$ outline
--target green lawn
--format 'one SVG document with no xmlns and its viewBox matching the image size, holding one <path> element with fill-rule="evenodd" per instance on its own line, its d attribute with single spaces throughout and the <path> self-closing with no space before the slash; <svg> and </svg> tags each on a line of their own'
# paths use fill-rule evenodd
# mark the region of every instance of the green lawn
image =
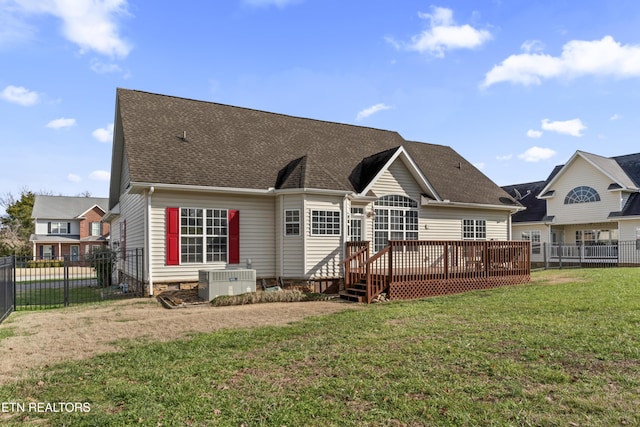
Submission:
<svg viewBox="0 0 640 427">
<path fill-rule="evenodd" d="M 3 415 L 0 420 L 21 425 L 26 421 L 45 425 L 250 426 L 473 426 L 480 425 L 607 426 L 640 424 L 640 268 L 548 271 L 534 273 L 532 284 L 415 301 L 371 305 L 360 310 L 307 320 L 290 326 L 227 331 L 196 335 L 189 339 L 167 343 L 125 343 L 126 350 L 81 362 L 52 366 L 45 372 L 34 372 L 30 380 L 0 388 L 1 402 L 89 402 L 90 412 Z"/>
<path fill-rule="evenodd" d="M 21 291 L 17 291 L 15 297 L 16 307 L 18 311 L 23 310 L 46 309 L 59 308 L 64 307 L 64 287 L 58 287 L 52 288 L 42 287 Z M 78 286 L 73 284 L 69 287 L 68 294 L 68 299 L 71 304 L 87 302 L 94 302 L 103 300 L 102 293 L 106 290 L 92 286 Z"/>
</svg>

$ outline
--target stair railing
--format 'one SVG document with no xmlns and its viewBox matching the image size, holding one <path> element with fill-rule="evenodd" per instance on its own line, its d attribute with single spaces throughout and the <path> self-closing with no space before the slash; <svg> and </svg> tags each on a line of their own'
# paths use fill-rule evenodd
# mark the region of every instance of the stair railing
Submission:
<svg viewBox="0 0 640 427">
<path fill-rule="evenodd" d="M 366 302 L 369 303 L 376 297 L 386 289 L 389 283 L 389 278 L 392 277 L 392 256 L 391 247 L 388 246 L 377 253 L 370 258 L 367 259 L 365 265 L 367 289 Z"/>
<path fill-rule="evenodd" d="M 358 283 L 366 277 L 365 269 L 364 265 L 369 258 L 369 241 L 359 241 L 357 242 L 347 242 L 346 247 L 346 253 L 347 257 L 345 261 L 345 288 L 348 288 L 355 283 Z"/>
</svg>

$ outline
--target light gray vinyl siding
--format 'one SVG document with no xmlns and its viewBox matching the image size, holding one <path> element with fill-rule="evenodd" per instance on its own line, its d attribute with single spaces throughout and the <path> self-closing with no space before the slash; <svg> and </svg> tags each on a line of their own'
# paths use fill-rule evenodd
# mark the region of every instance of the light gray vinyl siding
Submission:
<svg viewBox="0 0 640 427">
<path fill-rule="evenodd" d="M 555 223 L 560 224 L 601 222 L 606 220 L 610 212 L 621 210 L 620 201 L 620 193 L 616 191 L 612 192 L 607 190 L 612 180 L 586 161 L 580 157 L 576 157 L 574 161 L 552 186 L 551 190 L 555 190 L 555 196 L 547 200 L 547 209 L 548 215 L 555 216 Z M 572 204 L 564 204 L 565 198 L 570 191 L 578 186 L 589 186 L 597 191 L 601 200 L 596 202 Z"/>
<path fill-rule="evenodd" d="M 540 234 L 540 254 L 534 253 L 531 254 L 531 261 L 536 262 L 544 262 L 544 253 L 545 247 L 548 248 L 549 240 L 549 229 L 547 225 L 543 224 L 535 223 L 525 224 L 512 225 L 512 240 L 522 240 L 522 233 L 527 232 L 538 231 Z"/>
<path fill-rule="evenodd" d="M 129 193 L 121 196 L 120 201 L 121 214 L 120 215 L 120 220 L 125 222 L 125 230 L 126 250 L 130 249 L 145 248 L 145 196 L 142 194 L 133 194 Z"/>
<path fill-rule="evenodd" d="M 379 178 L 372 187 L 372 191 L 378 198 L 390 195 L 399 195 L 407 197 L 416 201 L 420 205 L 422 190 L 420 186 L 411 174 L 408 168 L 400 158 L 397 158 Z M 419 239 L 426 239 L 424 231 L 426 229 L 425 225 L 427 224 L 423 209 L 419 208 L 418 217 L 418 235 Z M 367 240 L 374 241 L 374 217 L 366 218 Z M 373 212 L 375 208 L 373 204 L 370 204 L 368 209 Z"/>
<path fill-rule="evenodd" d="M 424 207 L 421 209 L 420 238 L 427 240 L 463 240 L 463 219 L 486 220 L 487 240 L 508 240 L 508 212 L 478 209 L 458 208 L 430 207 Z"/>
<path fill-rule="evenodd" d="M 344 221 L 345 216 L 342 210 L 342 198 L 339 197 L 306 195 L 304 213 L 305 223 L 304 228 L 306 243 L 306 257 L 305 264 L 306 276 L 310 278 L 338 278 L 342 276 L 341 262 L 343 258 L 344 231 L 339 235 L 327 235 L 317 236 L 311 234 L 311 216 L 313 210 L 341 212 L 341 221 Z M 344 229 L 344 223 L 340 224 Z"/>
<path fill-rule="evenodd" d="M 620 242 L 632 242 L 636 242 L 635 246 L 631 243 L 630 246 L 626 246 L 627 250 L 621 251 L 619 253 L 619 263 L 632 263 L 637 262 L 638 257 L 640 254 L 640 219 L 635 219 L 633 220 L 628 220 L 620 221 L 619 226 L 619 238 Z"/>
<path fill-rule="evenodd" d="M 302 193 L 294 195 L 286 195 L 282 196 L 282 211 L 278 213 L 281 219 L 280 225 L 276 231 L 279 237 L 282 241 L 281 251 L 282 257 L 282 276 L 292 278 L 301 278 L 305 276 L 304 263 L 305 251 L 304 202 Z M 300 232 L 298 236 L 285 236 L 284 215 L 286 210 L 295 210 L 299 211 L 300 219 Z"/>
<path fill-rule="evenodd" d="M 419 203 L 422 190 L 400 158 L 395 160 L 389 167 L 379 178 L 372 187 L 372 191 L 378 198 L 387 195 L 403 195 L 413 199 Z"/>
<path fill-rule="evenodd" d="M 152 265 L 154 282 L 197 281 L 199 269 L 216 268 L 225 269 L 226 263 L 222 262 L 165 266 L 165 216 L 167 207 L 238 210 L 240 215 L 240 264 L 244 265 L 249 257 L 252 261 L 252 266 L 256 271 L 257 277 L 275 277 L 276 273 L 275 198 L 249 195 L 245 196 L 202 193 L 156 191 L 152 196 L 151 213 L 152 245 Z"/>
<path fill-rule="evenodd" d="M 128 164 L 128 159 L 126 153 L 125 151 L 123 154 L 121 174 L 120 187 L 120 194 L 126 193 L 125 192 L 128 187 L 130 183 L 129 169 Z"/>
<path fill-rule="evenodd" d="M 487 233 L 487 240 L 507 240 L 509 236 L 509 211 L 499 211 L 483 209 L 436 207 L 420 206 L 422 193 L 424 192 L 407 167 L 401 160 L 397 159 L 379 178 L 372 187 L 372 192 L 378 197 L 389 195 L 402 195 L 417 201 L 419 205 L 418 224 L 418 234 L 420 240 L 462 240 L 462 225 L 464 219 L 478 219 L 486 221 Z M 366 232 L 367 240 L 373 240 L 374 218 L 366 218 Z M 370 204 L 365 211 L 373 209 L 373 204 Z"/>
<path fill-rule="evenodd" d="M 80 226 L 78 220 L 56 219 L 51 220 L 47 219 L 37 219 L 35 226 L 35 234 L 40 235 L 47 235 L 49 228 L 49 223 L 53 222 L 54 223 L 70 224 L 70 229 L 67 235 L 76 235 L 76 236 L 80 234 Z"/>
<path fill-rule="evenodd" d="M 619 226 L 619 241 L 635 241 L 636 239 L 640 239 L 640 219 L 636 219 L 632 220 L 628 220 L 620 221 Z"/>
</svg>

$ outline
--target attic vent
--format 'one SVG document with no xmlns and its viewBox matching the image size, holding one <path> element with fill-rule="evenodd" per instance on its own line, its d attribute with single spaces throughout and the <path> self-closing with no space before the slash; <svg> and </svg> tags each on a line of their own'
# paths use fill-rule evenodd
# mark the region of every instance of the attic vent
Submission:
<svg viewBox="0 0 640 427">
<path fill-rule="evenodd" d="M 181 138 L 182 140 L 182 141 L 186 142 L 187 140 L 187 131 L 185 130 L 183 130 L 183 134 Z"/>
</svg>

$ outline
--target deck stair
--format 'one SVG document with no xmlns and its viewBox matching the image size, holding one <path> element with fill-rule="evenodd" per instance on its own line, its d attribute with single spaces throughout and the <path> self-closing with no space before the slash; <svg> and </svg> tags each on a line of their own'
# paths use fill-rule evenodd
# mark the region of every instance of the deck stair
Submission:
<svg viewBox="0 0 640 427">
<path fill-rule="evenodd" d="M 363 302 L 367 302 L 366 299 L 367 289 L 366 278 L 363 278 L 360 282 L 354 283 L 348 288 L 339 292 L 340 298 L 349 301 L 361 303 Z"/>
</svg>

